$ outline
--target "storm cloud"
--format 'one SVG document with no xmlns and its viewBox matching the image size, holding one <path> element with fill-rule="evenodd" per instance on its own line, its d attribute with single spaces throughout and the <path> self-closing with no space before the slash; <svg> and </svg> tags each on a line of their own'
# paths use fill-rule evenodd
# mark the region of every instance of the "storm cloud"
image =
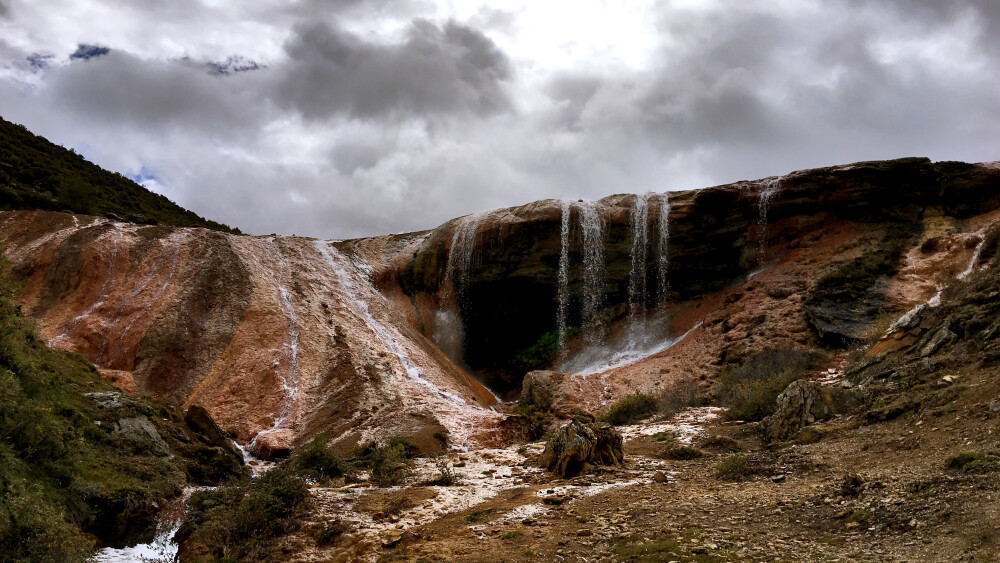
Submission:
<svg viewBox="0 0 1000 563">
<path fill-rule="evenodd" d="M 545 198 L 595 198 L 614 193 L 686 189 L 851 161 L 912 156 L 971 161 L 1000 160 L 1000 51 L 994 38 L 1000 29 L 1000 7 L 993 1 L 950 2 L 895 0 L 647 2 L 620 7 L 584 0 L 565 7 L 527 2 L 502 11 L 481 3 L 323 1 L 134 3 L 123 9 L 109 0 L 58 0 L 46 11 L 25 0 L 8 0 L 0 30 L 0 114 L 81 153 L 105 167 L 133 176 L 147 170 L 147 186 L 200 213 L 253 232 L 345 237 L 430 228 L 454 216 Z"/>
</svg>

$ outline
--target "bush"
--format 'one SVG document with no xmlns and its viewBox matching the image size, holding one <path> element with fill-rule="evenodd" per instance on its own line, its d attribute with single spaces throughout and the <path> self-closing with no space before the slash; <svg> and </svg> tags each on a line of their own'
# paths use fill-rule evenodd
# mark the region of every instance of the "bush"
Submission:
<svg viewBox="0 0 1000 563">
<path fill-rule="evenodd" d="M 306 444 L 294 450 L 288 462 L 291 470 L 301 476 L 314 481 L 320 482 L 343 476 L 345 472 L 345 464 L 332 453 L 327 446 L 329 435 L 324 433 L 317 436 Z"/>
<path fill-rule="evenodd" d="M 635 423 L 657 412 L 658 400 L 650 394 L 636 392 L 619 400 L 607 408 L 598 419 L 604 422 L 617 426 Z"/>
<path fill-rule="evenodd" d="M 670 417 L 683 410 L 690 407 L 697 407 L 703 404 L 702 392 L 698 380 L 687 378 L 679 381 L 661 395 L 658 407 L 659 413 L 665 417 Z"/>
<path fill-rule="evenodd" d="M 182 544 L 196 543 L 201 545 L 217 558 L 241 560 L 261 560 L 267 558 L 278 538 L 295 529 L 299 523 L 298 510 L 308 495 L 308 487 L 302 478 L 294 474 L 288 466 L 280 466 L 267 472 L 258 479 L 241 481 L 210 491 L 200 491 L 193 494 L 188 504 L 188 513 L 178 537 Z"/>
<path fill-rule="evenodd" d="M 705 453 L 697 448 L 687 445 L 674 443 L 667 446 L 661 454 L 662 458 L 674 460 L 689 460 L 696 459 L 705 455 Z"/>
<path fill-rule="evenodd" d="M 792 349 L 769 349 L 752 356 L 736 369 L 722 371 L 717 392 L 719 402 L 728 408 L 727 417 L 733 420 L 759 421 L 774 412 L 777 397 L 792 382 L 805 376 L 819 365 L 821 358 L 818 354 Z"/>
<path fill-rule="evenodd" d="M 382 487 L 398 485 L 408 474 L 411 459 L 417 449 L 400 437 L 393 437 L 383 444 L 372 442 L 357 446 L 351 461 L 354 466 L 370 470 L 370 479 L 373 484 Z"/>
<path fill-rule="evenodd" d="M 742 480 L 752 475 L 756 472 L 749 458 L 743 455 L 736 454 L 727 457 L 723 459 L 717 464 L 714 475 L 718 478 L 723 480 L 732 481 Z"/>
<path fill-rule="evenodd" d="M 975 452 L 965 452 L 949 458 L 946 463 L 946 469 L 959 470 L 966 472 L 979 472 L 983 473 L 987 472 L 1000 471 L 1000 455 L 990 452 L 983 453 Z"/>
</svg>

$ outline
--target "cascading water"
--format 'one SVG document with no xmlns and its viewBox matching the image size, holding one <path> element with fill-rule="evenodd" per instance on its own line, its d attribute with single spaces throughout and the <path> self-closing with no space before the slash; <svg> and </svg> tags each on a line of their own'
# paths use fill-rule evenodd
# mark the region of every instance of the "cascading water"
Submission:
<svg viewBox="0 0 1000 563">
<path fill-rule="evenodd" d="M 648 202 L 650 194 L 636 195 L 635 205 L 632 214 L 631 220 L 632 226 L 631 247 L 630 251 L 631 263 L 629 278 L 629 312 L 630 318 L 634 323 L 639 313 L 644 310 L 647 293 L 647 283 L 646 279 L 647 271 L 648 217 Z"/>
<path fill-rule="evenodd" d="M 557 291 L 558 311 L 557 322 L 560 352 L 564 349 L 567 331 L 569 303 L 569 256 L 571 211 L 570 202 L 564 200 L 561 204 L 561 222 L 560 233 L 561 241 Z"/>
<path fill-rule="evenodd" d="M 773 177 L 762 181 L 759 198 L 758 207 L 759 216 L 758 219 L 758 264 L 763 264 L 765 258 L 767 243 L 768 209 L 771 202 L 780 190 L 784 177 Z"/>
<path fill-rule="evenodd" d="M 456 302 L 466 289 L 469 281 L 470 271 L 477 261 L 477 238 L 480 225 L 486 217 L 485 213 L 470 216 L 462 219 L 454 231 L 448 256 L 445 275 L 447 280 L 451 282 Z"/>
<path fill-rule="evenodd" d="M 583 296 L 583 324 L 586 328 L 586 339 L 592 344 L 600 341 L 603 336 L 604 327 L 600 318 L 600 314 L 604 301 L 604 278 L 605 268 L 603 246 L 604 248 L 604 222 L 596 202 L 585 202 L 581 208 L 580 222 L 583 238 L 584 281 Z"/>
<path fill-rule="evenodd" d="M 658 272 L 659 276 L 658 299 L 659 305 L 665 305 L 669 299 L 669 282 L 668 278 L 669 262 L 669 217 L 670 207 L 668 193 L 664 193 L 661 199 L 661 203 L 659 219 L 658 223 L 659 231 L 657 254 Z"/>
</svg>

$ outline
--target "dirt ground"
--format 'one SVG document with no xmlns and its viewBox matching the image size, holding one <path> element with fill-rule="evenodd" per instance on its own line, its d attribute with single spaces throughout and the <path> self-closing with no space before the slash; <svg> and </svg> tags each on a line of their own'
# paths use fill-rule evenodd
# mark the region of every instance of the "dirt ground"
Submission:
<svg viewBox="0 0 1000 563">
<path fill-rule="evenodd" d="M 864 413 L 818 425 L 795 441 L 765 448 L 753 423 L 728 422 L 703 408 L 679 414 L 683 420 L 626 427 L 626 464 L 565 481 L 534 468 L 540 444 L 495 459 L 495 468 L 450 459 L 460 483 L 486 491 L 466 506 L 444 502 L 425 518 L 406 519 L 436 496 L 449 496 L 448 487 L 408 485 L 391 494 L 413 501 L 397 515 L 376 514 L 367 530 L 362 518 L 329 545 L 319 548 L 314 537 L 324 520 L 319 517 L 286 544 L 286 552 L 298 561 L 378 560 L 383 561 L 889 561 L 1000 561 L 1000 516 L 996 459 L 987 453 L 997 451 L 1000 426 L 999 384 L 987 370 L 968 369 L 930 375 L 922 398 L 924 404 L 888 422 L 870 422 Z M 729 479 L 717 475 L 720 464 L 734 456 L 746 457 L 750 467 Z M 664 459 L 664 452 L 688 442 L 703 455 L 692 460 Z M 963 453 L 979 453 L 983 462 L 964 469 L 948 469 L 949 460 Z M 355 510 L 388 505 L 365 499 L 366 493 L 356 491 Z M 322 491 L 314 491 L 314 514 L 322 514 L 321 504 L 330 500 Z M 343 506 L 326 518 L 344 518 Z M 478 452 L 471 452 L 461 457 L 476 460 Z M 471 464 L 477 476 L 465 471 Z"/>
</svg>

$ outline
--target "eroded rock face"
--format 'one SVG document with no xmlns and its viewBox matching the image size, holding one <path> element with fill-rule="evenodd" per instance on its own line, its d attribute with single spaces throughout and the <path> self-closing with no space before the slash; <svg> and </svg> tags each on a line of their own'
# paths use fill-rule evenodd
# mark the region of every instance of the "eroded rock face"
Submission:
<svg viewBox="0 0 1000 563">
<path fill-rule="evenodd" d="M 857 340 L 883 308 L 889 280 L 895 273 L 890 259 L 885 269 L 871 258 L 901 251 L 919 235 L 921 218 L 930 213 L 961 220 L 1000 207 L 1000 171 L 990 167 L 958 163 L 932 163 L 929 159 L 913 158 L 794 172 L 774 181 L 749 182 L 669 194 L 669 269 L 666 280 L 671 301 L 695 300 L 719 291 L 773 258 L 761 249 L 790 243 L 842 221 L 864 230 L 885 225 L 883 238 L 867 257 L 841 268 L 852 283 L 833 283 L 806 299 L 810 325 L 821 340 L 838 345 Z M 557 329 L 559 261 L 562 247 L 563 203 L 549 200 L 457 219 L 426 234 L 408 257 L 377 276 L 384 287 L 407 294 L 415 308 L 414 317 L 427 335 L 431 335 L 436 310 L 458 311 L 465 332 L 461 361 L 489 375 L 489 382 L 502 390 L 517 386 L 524 374 L 511 359 Z M 604 268 L 598 300 L 603 306 L 603 315 L 609 320 L 627 313 L 631 264 L 631 221 L 636 195 L 616 195 L 594 202 L 603 223 Z M 581 325 L 584 281 L 582 237 L 579 226 L 582 203 L 569 203 L 568 327 Z M 471 250 L 459 276 L 449 270 L 449 258 L 464 229 L 471 232 Z M 662 196 L 654 193 L 648 205 L 648 237 L 652 242 L 658 239 Z M 659 258 L 650 245 L 644 257 L 647 288 L 659 287 Z M 644 295 L 645 305 L 654 306 L 660 298 L 654 290 Z"/>
<path fill-rule="evenodd" d="M 804 427 L 832 418 L 837 415 L 847 414 L 861 407 L 861 395 L 857 390 L 822 384 L 814 381 L 799 380 L 792 383 L 779 395 L 775 413 L 761 421 L 761 427 L 768 442 L 785 440 Z"/>
<path fill-rule="evenodd" d="M 623 460 L 622 435 L 612 426 L 605 423 L 582 423 L 574 421 L 562 426 L 553 438 L 548 442 L 539 462 L 542 467 L 564 478 L 571 478 L 588 471 L 594 466 L 620 466 Z"/>
<path fill-rule="evenodd" d="M 335 245 L 311 239 L 236 236 L 200 229 L 144 227 L 84 216 L 39 212 L 0 212 L 0 242 L 26 290 L 22 298 L 22 312 L 38 320 L 40 334 L 50 345 L 84 354 L 125 389 L 185 406 L 200 405 L 227 431 L 262 455 L 287 450 L 323 430 L 348 442 L 392 435 L 443 435 L 454 446 L 491 442 L 491 432 L 503 417 L 485 408 L 495 400 L 487 389 L 455 367 L 372 287 L 363 259 L 345 256 Z"/>
</svg>

